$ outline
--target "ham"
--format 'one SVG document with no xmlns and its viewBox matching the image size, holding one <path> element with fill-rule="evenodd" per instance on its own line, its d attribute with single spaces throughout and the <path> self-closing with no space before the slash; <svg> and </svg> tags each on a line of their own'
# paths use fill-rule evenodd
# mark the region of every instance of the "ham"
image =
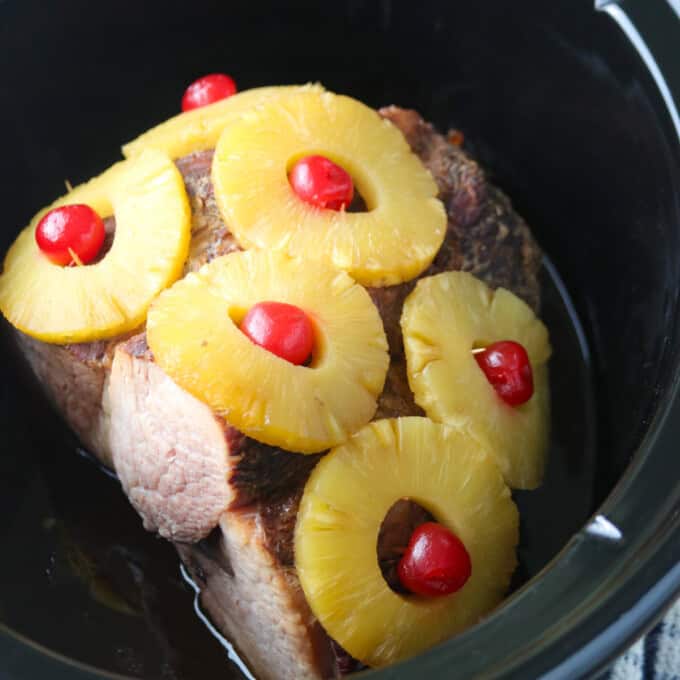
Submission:
<svg viewBox="0 0 680 680">
<path fill-rule="evenodd" d="M 305 456 L 276 449 L 246 437 L 200 401 L 181 389 L 155 364 L 141 327 L 135 333 L 106 341 L 62 346 L 45 344 L 17 333 L 20 347 L 56 407 L 87 449 L 104 464 L 115 470 L 128 497 L 148 529 L 174 542 L 184 564 L 201 590 L 201 602 L 217 627 L 233 642 L 259 679 L 331 678 L 357 665 L 324 633 L 308 606 L 294 570 L 293 537 L 297 508 L 307 478 L 320 456 Z M 507 197 L 489 183 L 477 163 L 413 111 L 390 107 L 379 112 L 401 130 L 414 151 L 433 174 L 449 218 L 445 242 L 425 275 L 460 269 L 470 271 L 494 287 L 506 287 L 537 309 L 540 298 L 538 278 L 542 254 L 524 221 L 514 212 Z M 194 153 L 177 161 L 192 205 L 192 241 L 185 272 L 239 248 L 217 210 L 210 179 L 212 151 Z M 412 281 L 393 287 L 368 289 L 383 319 L 390 348 L 391 363 L 376 418 L 421 414 L 408 388 L 399 321 L 403 301 L 416 283 Z"/>
</svg>

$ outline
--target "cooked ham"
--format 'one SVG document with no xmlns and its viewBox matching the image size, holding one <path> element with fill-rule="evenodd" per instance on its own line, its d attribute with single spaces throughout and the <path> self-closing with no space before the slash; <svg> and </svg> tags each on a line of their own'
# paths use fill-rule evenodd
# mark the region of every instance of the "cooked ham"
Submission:
<svg viewBox="0 0 680 680">
<path fill-rule="evenodd" d="M 330 640 L 314 617 L 307 604 L 293 566 L 281 564 L 268 541 L 267 531 L 260 504 L 223 514 L 210 551 L 205 545 L 177 545 L 178 553 L 201 590 L 201 604 L 216 626 L 232 640 L 258 679 L 303 680 L 335 677 L 334 660 Z"/>
<path fill-rule="evenodd" d="M 318 458 L 291 453 L 262 444 L 245 436 L 212 411 L 209 407 L 176 385 L 154 362 L 143 333 L 117 345 L 109 378 L 108 401 L 110 412 L 109 437 L 113 466 L 129 499 L 144 521 L 145 528 L 173 541 L 192 543 L 201 540 L 216 527 L 222 513 L 271 496 L 281 489 L 291 488 L 305 479 Z"/>
<path fill-rule="evenodd" d="M 202 588 L 201 601 L 217 626 L 231 639 L 259 678 L 325 678 L 351 666 L 351 660 L 327 637 L 308 608 L 294 569 L 293 534 L 298 504 L 306 479 L 319 456 L 304 456 L 265 446 L 245 436 L 171 381 L 154 362 L 141 328 L 138 334 L 103 342 L 64 346 L 47 345 L 20 335 L 20 344 L 51 399 L 86 447 L 105 464 L 116 469 L 128 497 L 143 518 L 146 528 L 174 541 L 191 575 Z M 434 175 L 449 216 L 446 240 L 427 274 L 453 269 L 469 270 L 494 287 L 504 286 L 538 308 L 540 251 L 526 226 L 502 193 L 490 185 L 477 164 L 412 111 L 390 107 L 379 112 L 401 129 L 411 146 Z M 176 161 L 184 178 L 193 211 L 191 251 L 184 271 L 192 271 L 217 256 L 239 249 L 216 207 L 210 179 L 211 152 L 200 152 Z M 385 324 L 392 361 L 376 417 L 391 417 L 420 413 L 408 388 L 399 321 L 403 301 L 416 282 L 369 290 Z"/>
</svg>

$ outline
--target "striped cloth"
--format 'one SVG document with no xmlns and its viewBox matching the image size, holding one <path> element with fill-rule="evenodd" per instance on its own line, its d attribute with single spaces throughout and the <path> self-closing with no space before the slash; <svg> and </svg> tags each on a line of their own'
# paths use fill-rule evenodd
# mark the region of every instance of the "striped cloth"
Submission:
<svg viewBox="0 0 680 680">
<path fill-rule="evenodd" d="M 608 673 L 603 676 L 601 680 L 680 680 L 680 602 L 677 602 L 669 611 L 661 622 L 626 652 L 621 658 L 617 660 Z"/>
</svg>

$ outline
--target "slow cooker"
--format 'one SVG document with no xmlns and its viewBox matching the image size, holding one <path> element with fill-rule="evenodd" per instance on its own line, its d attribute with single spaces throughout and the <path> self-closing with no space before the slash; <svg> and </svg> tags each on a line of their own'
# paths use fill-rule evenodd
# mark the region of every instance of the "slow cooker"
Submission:
<svg viewBox="0 0 680 680">
<path fill-rule="evenodd" d="M 350 0 L 343 2 L 114 2 L 4 0 L 0 5 L 1 130 L 4 134 L 2 252 L 37 208 L 63 192 L 64 179 L 76 185 L 120 158 L 120 144 L 177 112 L 181 92 L 196 76 L 221 69 L 234 75 L 241 87 L 314 81 L 377 106 L 393 103 L 416 109 L 441 129 L 462 129 L 468 147 L 527 220 L 545 252 L 543 314 L 552 336 L 553 444 L 546 483 L 539 491 L 515 495 L 523 514 L 519 569 L 512 597 L 476 627 L 418 657 L 365 677 L 388 678 L 577 678 L 594 676 L 657 620 L 680 592 L 680 127 L 680 6 L 676 0 L 465 2 Z M 50 408 L 21 361 L 5 328 L 2 333 L 0 521 L 0 678 L 243 678 L 227 642 L 212 637 L 170 546 L 145 533 L 114 479 L 95 466 Z"/>
</svg>

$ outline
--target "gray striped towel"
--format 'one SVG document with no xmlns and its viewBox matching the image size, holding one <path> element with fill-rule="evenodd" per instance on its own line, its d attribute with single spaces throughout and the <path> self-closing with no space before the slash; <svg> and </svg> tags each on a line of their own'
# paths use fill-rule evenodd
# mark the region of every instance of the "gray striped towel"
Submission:
<svg viewBox="0 0 680 680">
<path fill-rule="evenodd" d="M 603 680 L 680 680 L 680 602 L 677 602 L 668 612 L 661 622 L 656 625 L 651 631 L 628 650 L 613 666 L 607 675 L 603 676 Z"/>
</svg>

